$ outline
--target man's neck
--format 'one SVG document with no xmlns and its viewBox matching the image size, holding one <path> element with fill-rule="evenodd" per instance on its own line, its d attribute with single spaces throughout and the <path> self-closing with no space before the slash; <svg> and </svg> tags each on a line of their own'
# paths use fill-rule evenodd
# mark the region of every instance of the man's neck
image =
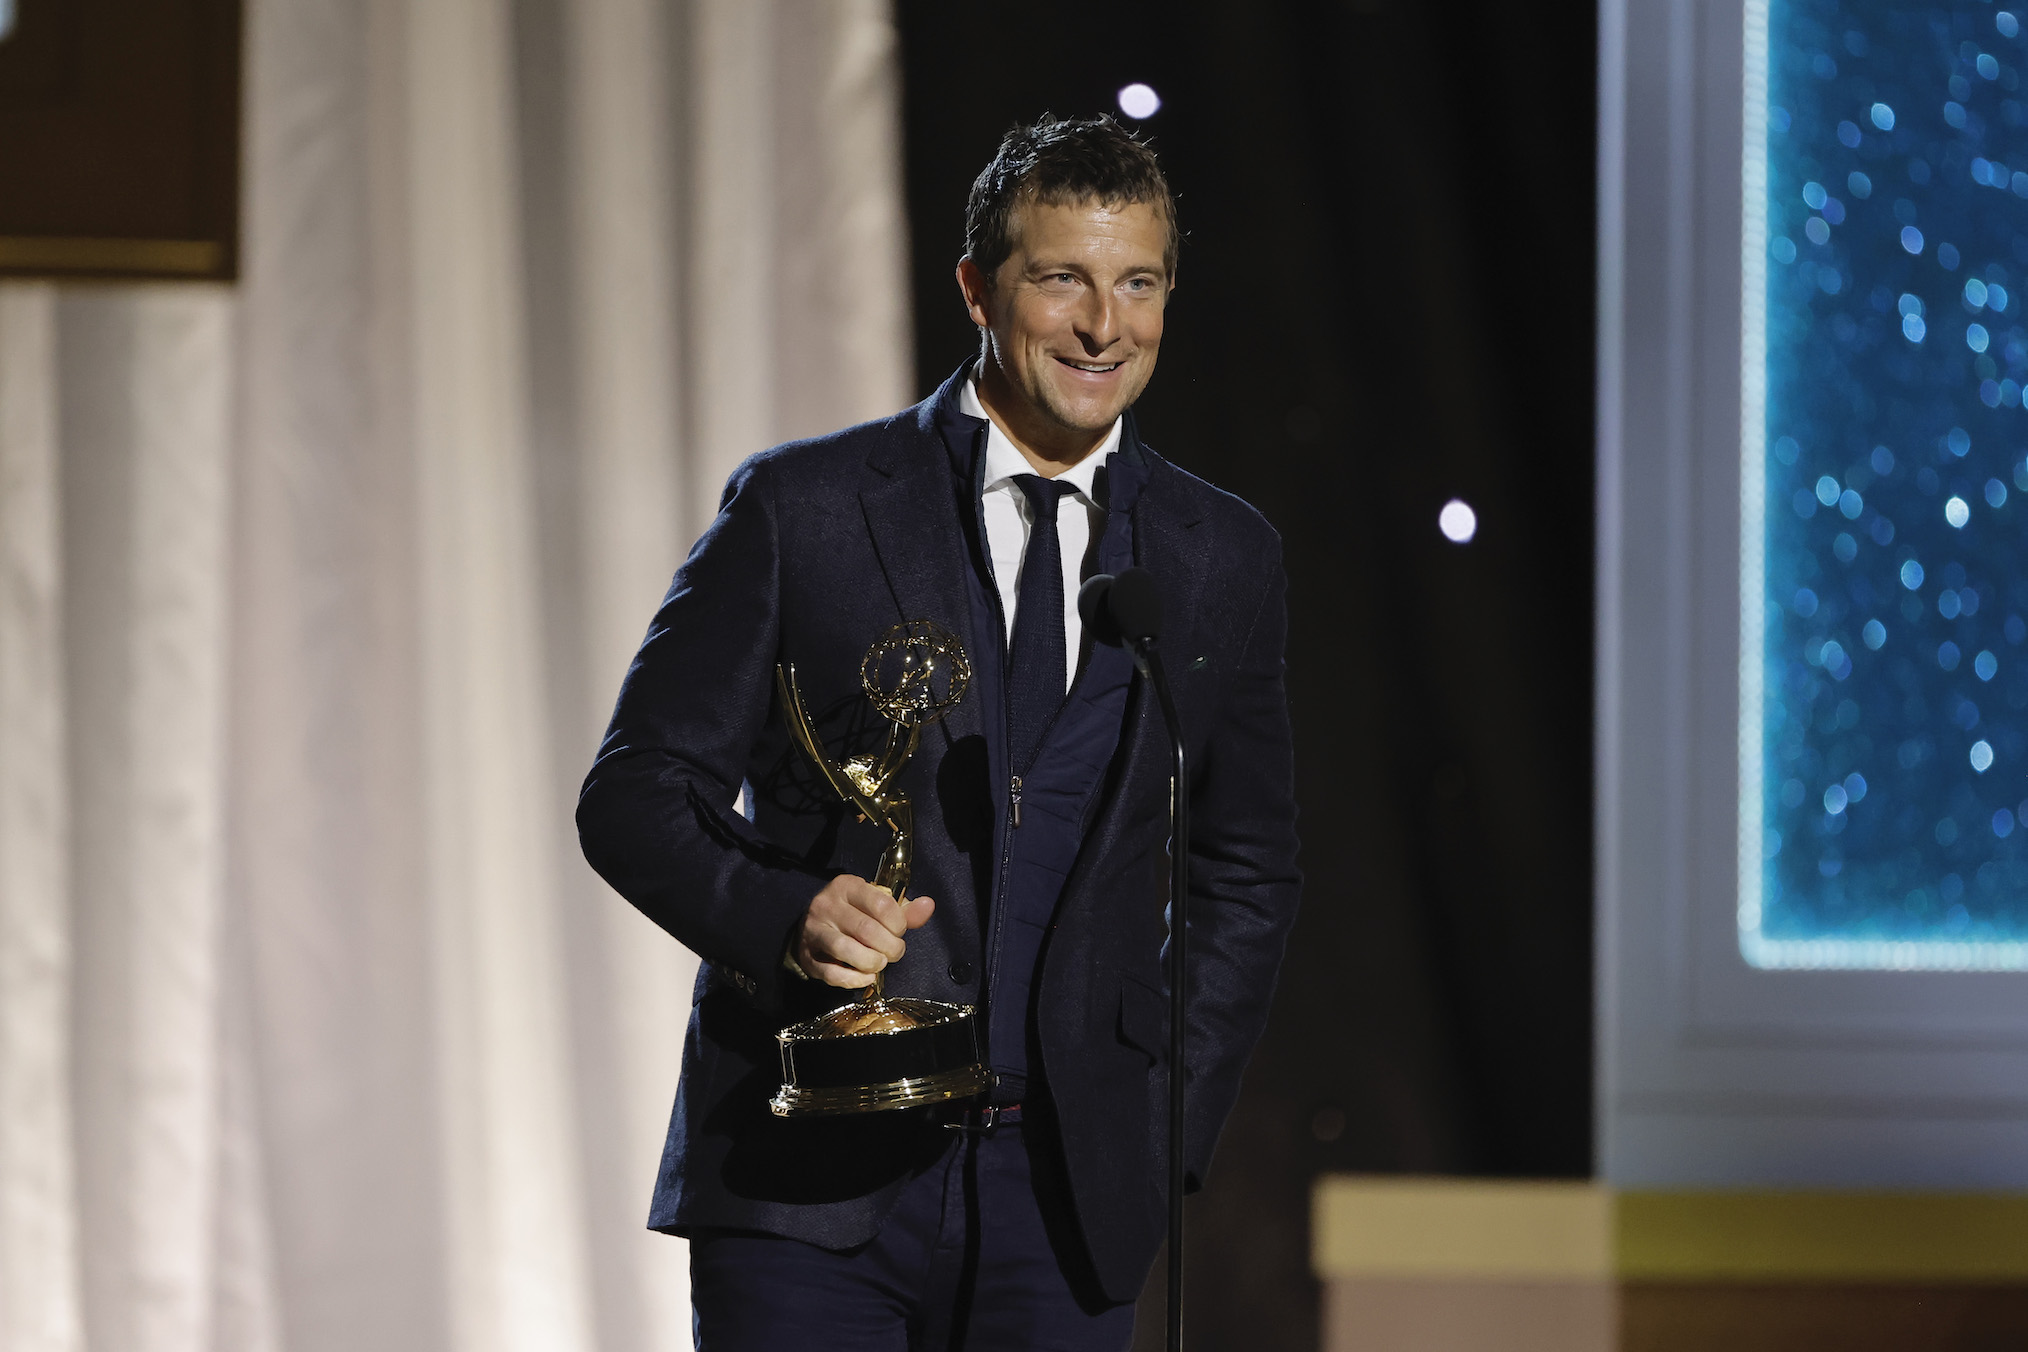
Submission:
<svg viewBox="0 0 2028 1352">
<path fill-rule="evenodd" d="M 981 404 L 1004 435 L 1038 474 L 1051 479 L 1077 466 L 1106 441 L 1110 427 L 1091 432 L 1065 427 L 1045 417 L 1017 392 L 997 366 L 989 359 L 982 361 L 974 384 Z"/>
</svg>

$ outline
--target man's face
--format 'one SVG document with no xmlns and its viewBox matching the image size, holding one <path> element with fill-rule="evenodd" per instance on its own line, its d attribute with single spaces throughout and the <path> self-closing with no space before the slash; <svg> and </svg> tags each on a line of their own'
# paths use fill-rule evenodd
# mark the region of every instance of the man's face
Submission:
<svg viewBox="0 0 2028 1352">
<path fill-rule="evenodd" d="M 990 334 L 988 381 L 1002 400 L 1011 395 L 1035 432 L 1052 440 L 1102 434 L 1147 385 L 1155 366 L 1171 282 L 1163 267 L 1168 224 L 1159 206 L 1132 204 L 1112 209 L 1096 202 L 1052 206 L 1028 202 L 1016 210 L 1013 251 L 996 272 L 991 287 L 969 259 L 959 269 L 971 317 Z"/>
</svg>

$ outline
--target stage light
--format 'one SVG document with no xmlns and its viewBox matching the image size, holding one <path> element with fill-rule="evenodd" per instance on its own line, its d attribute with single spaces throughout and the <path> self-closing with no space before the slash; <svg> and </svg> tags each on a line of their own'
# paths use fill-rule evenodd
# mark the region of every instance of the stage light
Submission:
<svg viewBox="0 0 2028 1352">
<path fill-rule="evenodd" d="M 1477 525 L 1476 513 L 1469 505 L 1460 499 L 1452 499 L 1446 503 L 1440 512 L 1438 521 L 1439 529 L 1447 539 L 1457 544 L 1469 543 L 1475 536 Z"/>
<path fill-rule="evenodd" d="M 1153 116 L 1162 107 L 1162 101 L 1154 89 L 1148 84 L 1138 82 L 1129 84 L 1118 91 L 1117 98 L 1119 106 L 1125 115 L 1136 120 L 1144 120 Z"/>
</svg>

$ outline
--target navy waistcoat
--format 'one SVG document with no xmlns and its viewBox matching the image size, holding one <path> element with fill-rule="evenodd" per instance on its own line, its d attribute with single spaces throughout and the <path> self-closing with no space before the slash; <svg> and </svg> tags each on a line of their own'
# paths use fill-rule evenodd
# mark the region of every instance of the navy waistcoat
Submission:
<svg viewBox="0 0 2028 1352">
<path fill-rule="evenodd" d="M 997 812 L 994 842 L 999 867 L 987 893 L 982 927 L 985 961 L 985 1019 L 990 1065 L 999 1078 L 994 1101 L 1013 1103 L 1032 1096 L 1031 1049 L 1035 1025 L 1032 998 L 1049 928 L 1120 736 L 1134 664 L 1126 650 L 1087 641 L 1085 661 L 1019 784 L 1018 827 L 1007 741 L 1005 687 L 1008 658 L 1004 617 L 985 546 L 982 506 L 985 427 L 954 414 L 941 428 L 966 492 L 966 519 L 972 563 L 967 580 L 975 695 L 979 700 Z M 1095 482 L 1096 497 L 1107 510 L 1094 561 L 1095 572 L 1116 573 L 1133 565 L 1132 509 L 1149 473 L 1132 440 L 1124 439 Z"/>
</svg>

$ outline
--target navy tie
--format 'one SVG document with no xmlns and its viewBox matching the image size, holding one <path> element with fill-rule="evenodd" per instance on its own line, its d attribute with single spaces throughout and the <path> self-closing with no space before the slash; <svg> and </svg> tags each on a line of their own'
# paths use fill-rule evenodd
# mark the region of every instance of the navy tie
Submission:
<svg viewBox="0 0 2028 1352">
<path fill-rule="evenodd" d="M 1047 728 L 1065 697 L 1067 681 L 1062 559 L 1057 529 L 1058 506 L 1075 489 L 1071 483 L 1024 473 L 1013 480 L 1029 502 L 1031 525 L 1021 569 L 1007 685 L 1007 699 L 1010 764 L 1017 775 L 1027 774 Z"/>
</svg>

